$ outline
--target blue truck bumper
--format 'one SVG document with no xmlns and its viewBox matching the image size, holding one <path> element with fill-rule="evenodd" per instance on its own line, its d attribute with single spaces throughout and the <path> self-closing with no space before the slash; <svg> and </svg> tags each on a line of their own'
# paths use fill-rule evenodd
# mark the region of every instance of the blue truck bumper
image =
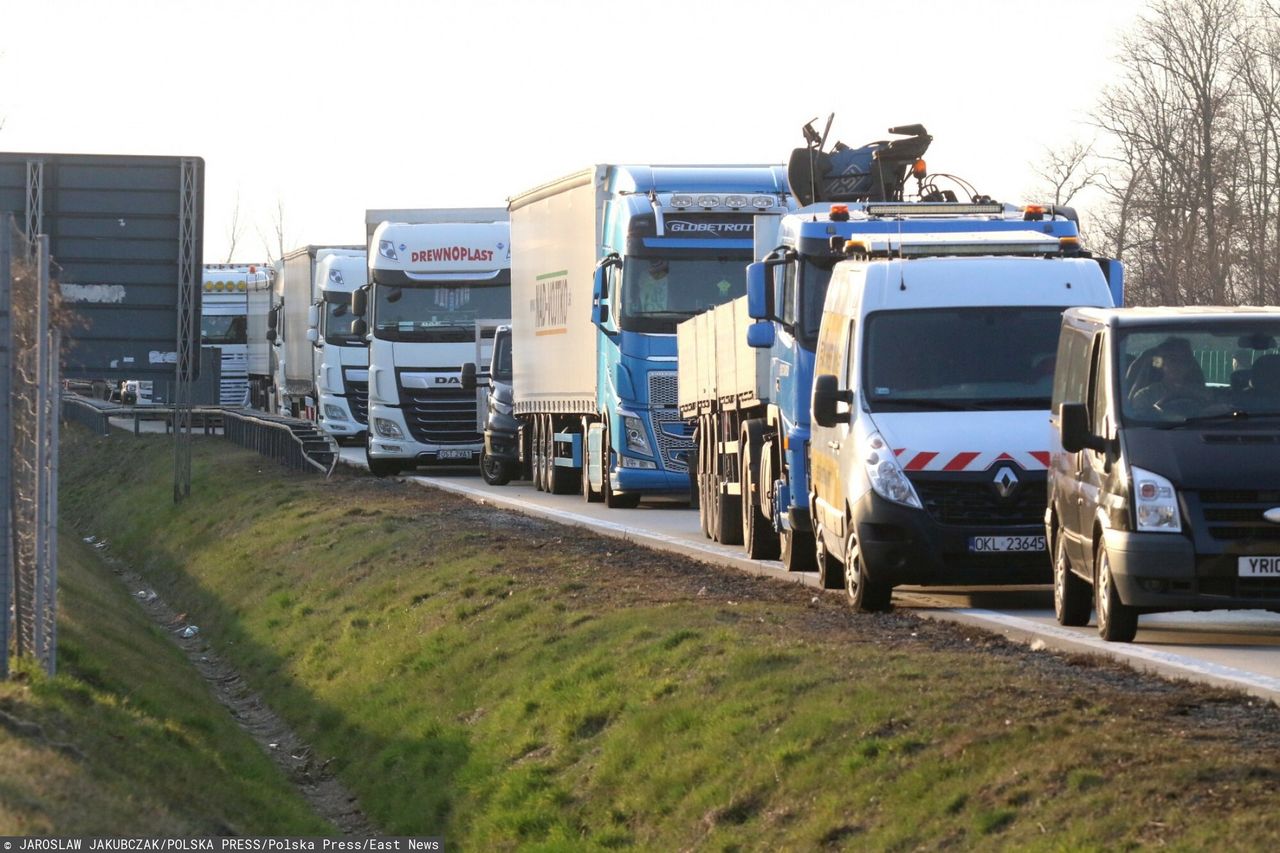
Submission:
<svg viewBox="0 0 1280 853">
<path fill-rule="evenodd" d="M 686 472 L 673 472 L 615 467 L 611 473 L 611 482 L 613 490 L 619 493 L 664 494 L 688 496 L 690 489 L 690 479 Z"/>
</svg>

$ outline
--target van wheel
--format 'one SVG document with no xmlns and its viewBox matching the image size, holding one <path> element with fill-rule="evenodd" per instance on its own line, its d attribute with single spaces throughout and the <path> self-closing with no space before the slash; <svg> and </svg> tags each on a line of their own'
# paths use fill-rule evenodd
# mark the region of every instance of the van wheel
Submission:
<svg viewBox="0 0 1280 853">
<path fill-rule="evenodd" d="M 844 569 L 844 583 L 849 600 L 854 609 L 860 612 L 876 612 L 889 610 L 891 603 L 892 585 L 870 579 L 856 542 L 856 537 L 852 535 L 848 539 L 845 550 Z"/>
<path fill-rule="evenodd" d="M 827 550 L 824 540 L 824 532 L 821 527 L 814 532 L 814 548 L 813 553 L 819 577 L 819 585 L 824 589 L 837 590 L 843 588 L 845 584 L 844 569 L 840 562 Z M 794 532 L 787 531 L 792 535 L 785 537 L 794 541 Z"/>
<path fill-rule="evenodd" d="M 507 463 L 482 449 L 479 466 L 483 481 L 489 485 L 500 486 L 505 485 L 511 480 L 511 466 Z"/>
<path fill-rule="evenodd" d="M 1059 532 L 1055 539 L 1053 575 L 1055 617 L 1060 625 L 1067 626 L 1083 626 L 1088 624 L 1092 606 L 1092 592 L 1087 583 L 1073 572 L 1066 552 L 1065 535 Z"/>
<path fill-rule="evenodd" d="M 1136 608 L 1124 604 L 1120 599 L 1105 546 L 1100 546 L 1096 558 L 1097 573 L 1094 585 L 1094 593 L 1099 635 L 1107 642 L 1132 642 L 1136 635 L 1138 620 L 1138 612 Z"/>
</svg>

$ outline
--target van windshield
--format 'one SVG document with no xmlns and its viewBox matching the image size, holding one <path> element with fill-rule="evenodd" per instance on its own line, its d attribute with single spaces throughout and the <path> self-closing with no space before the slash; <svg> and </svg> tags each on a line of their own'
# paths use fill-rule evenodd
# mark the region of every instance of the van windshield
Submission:
<svg viewBox="0 0 1280 853">
<path fill-rule="evenodd" d="M 1122 329 L 1117 335 L 1116 352 L 1122 419 L 1126 425 L 1180 426 L 1190 422 L 1280 416 L 1280 321 L 1270 319 L 1196 324 L 1184 322 L 1162 326 L 1145 326 Z"/>
<path fill-rule="evenodd" d="M 942 308 L 879 312 L 867 315 L 863 359 L 865 397 L 872 411 L 1020 410 L 1049 409 L 1062 307 L 1025 307 Z"/>
</svg>

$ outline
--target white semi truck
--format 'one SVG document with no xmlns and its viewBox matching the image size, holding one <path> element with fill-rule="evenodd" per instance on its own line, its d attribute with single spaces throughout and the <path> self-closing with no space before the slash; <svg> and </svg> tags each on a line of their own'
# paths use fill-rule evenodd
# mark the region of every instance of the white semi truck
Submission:
<svg viewBox="0 0 1280 853">
<path fill-rule="evenodd" d="M 474 465 L 484 446 L 478 417 L 485 389 L 463 389 L 463 364 L 489 365 L 495 329 L 510 322 L 511 310 L 509 223 L 492 219 L 493 209 L 478 209 L 443 209 L 433 212 L 434 221 L 416 223 L 384 222 L 373 229 L 368 252 L 369 286 L 353 296 L 353 312 L 360 318 L 355 329 L 369 340 L 369 428 L 366 452 L 370 472 L 383 477 L 421 464 Z"/>
<path fill-rule="evenodd" d="M 282 414 L 314 421 L 318 420 L 315 378 L 318 359 L 316 348 L 309 335 L 311 308 L 321 296 L 315 286 L 317 265 L 329 254 L 345 254 L 357 258 L 365 252 L 363 246 L 327 246 L 307 245 L 287 253 L 276 264 L 272 313 L 268 317 L 268 339 L 272 342 L 275 365 L 273 372 L 273 400 L 277 411 Z"/>
<path fill-rule="evenodd" d="M 220 348 L 221 378 L 218 401 L 223 406 L 243 407 L 249 404 L 248 338 L 248 302 L 251 289 L 257 292 L 270 283 L 270 277 L 258 265 L 208 264 L 203 267 L 201 319 L 201 346 L 207 348 Z"/>
<path fill-rule="evenodd" d="M 363 335 L 353 334 L 352 293 L 367 283 L 367 253 L 322 252 L 316 265 L 314 292 L 318 296 L 308 313 L 307 339 L 314 345 L 314 383 L 318 400 L 316 409 L 320 427 L 340 442 L 347 440 L 363 442 L 368 421 L 368 344 Z"/>
</svg>

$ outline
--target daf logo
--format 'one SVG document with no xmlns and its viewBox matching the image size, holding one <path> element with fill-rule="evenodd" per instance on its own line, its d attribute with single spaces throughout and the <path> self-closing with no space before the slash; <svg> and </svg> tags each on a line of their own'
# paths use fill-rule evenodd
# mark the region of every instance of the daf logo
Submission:
<svg viewBox="0 0 1280 853">
<path fill-rule="evenodd" d="M 434 382 L 436 385 L 455 384 L 461 384 L 459 377 L 448 377 L 438 376 L 434 378 Z"/>
<path fill-rule="evenodd" d="M 1017 490 L 1019 483 L 1019 479 L 1010 467 L 1004 466 L 997 471 L 994 478 L 994 484 L 997 494 L 1002 498 L 1008 498 Z"/>
<path fill-rule="evenodd" d="M 1270 522 L 1280 524 L 1280 507 L 1277 507 L 1266 510 L 1263 515 L 1266 520 Z"/>
</svg>

